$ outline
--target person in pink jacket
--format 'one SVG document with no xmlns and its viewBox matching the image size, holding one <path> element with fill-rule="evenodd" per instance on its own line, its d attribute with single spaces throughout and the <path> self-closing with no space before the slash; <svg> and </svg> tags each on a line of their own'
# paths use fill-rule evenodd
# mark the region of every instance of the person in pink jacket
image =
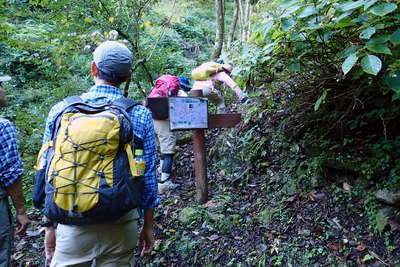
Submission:
<svg viewBox="0 0 400 267">
<path fill-rule="evenodd" d="M 223 95 L 222 94 L 219 89 L 222 84 L 226 85 L 233 90 L 239 99 L 242 104 L 248 101 L 247 95 L 245 94 L 231 77 L 230 74 L 232 71 L 232 66 L 226 64 L 222 64 L 222 70 L 217 72 L 209 77 L 211 78 L 207 80 L 196 80 L 193 85 L 192 90 L 203 90 L 203 96 L 207 97 L 210 101 L 216 105 L 217 109 L 217 113 L 220 114 L 226 113 L 226 107 Z"/>
</svg>

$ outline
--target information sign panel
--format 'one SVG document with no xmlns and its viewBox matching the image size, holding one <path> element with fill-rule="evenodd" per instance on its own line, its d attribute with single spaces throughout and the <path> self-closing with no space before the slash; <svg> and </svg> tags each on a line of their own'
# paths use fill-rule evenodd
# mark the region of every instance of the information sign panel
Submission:
<svg viewBox="0 0 400 267">
<path fill-rule="evenodd" d="M 169 97 L 169 107 L 170 129 L 173 130 L 204 129 L 208 129 L 208 103 L 206 98 L 200 98 L 178 97 Z"/>
</svg>

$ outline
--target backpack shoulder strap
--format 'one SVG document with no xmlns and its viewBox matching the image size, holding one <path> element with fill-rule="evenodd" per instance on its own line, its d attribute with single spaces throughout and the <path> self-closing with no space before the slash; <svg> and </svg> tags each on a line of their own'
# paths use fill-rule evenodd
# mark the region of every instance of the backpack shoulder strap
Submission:
<svg viewBox="0 0 400 267">
<path fill-rule="evenodd" d="M 70 96 L 65 99 L 64 101 L 66 102 L 67 106 L 69 106 L 80 103 L 83 103 L 84 101 L 80 96 L 76 95 L 72 96 Z"/>
<path fill-rule="evenodd" d="M 114 101 L 113 102 L 112 104 L 117 107 L 122 109 L 122 110 L 126 111 L 133 107 L 137 105 L 140 105 L 140 102 L 124 97 L 122 97 Z"/>
<path fill-rule="evenodd" d="M 128 110 L 133 107 L 141 104 L 140 102 L 124 97 L 122 97 L 112 102 L 112 104 L 117 107 L 121 109 L 132 126 L 133 128 L 133 124 L 131 120 L 131 119 L 127 113 Z M 144 147 L 144 143 L 143 139 L 139 138 L 138 136 L 134 134 L 133 142 L 134 146 L 134 149 L 143 149 Z"/>
</svg>

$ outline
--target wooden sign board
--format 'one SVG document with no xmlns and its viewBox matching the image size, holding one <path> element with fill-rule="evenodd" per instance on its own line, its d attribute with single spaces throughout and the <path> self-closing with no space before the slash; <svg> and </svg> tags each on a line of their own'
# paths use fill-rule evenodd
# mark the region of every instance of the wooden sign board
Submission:
<svg viewBox="0 0 400 267">
<path fill-rule="evenodd" d="M 169 97 L 169 107 L 168 105 L 169 110 L 170 128 L 172 131 L 177 130 L 204 129 L 208 129 L 208 102 L 206 98 L 200 98 L 178 97 Z"/>
</svg>

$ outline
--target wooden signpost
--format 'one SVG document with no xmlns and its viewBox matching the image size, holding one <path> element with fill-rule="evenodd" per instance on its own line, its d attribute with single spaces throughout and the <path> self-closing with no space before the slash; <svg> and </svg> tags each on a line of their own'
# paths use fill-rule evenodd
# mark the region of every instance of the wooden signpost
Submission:
<svg viewBox="0 0 400 267">
<path fill-rule="evenodd" d="M 193 131 L 193 141 L 195 164 L 196 188 L 196 199 L 198 203 L 202 204 L 208 201 L 208 189 L 207 166 L 206 152 L 205 139 L 205 129 L 197 129 Z M 229 128 L 233 127 L 238 124 L 241 120 L 241 114 L 208 114 L 208 129 L 217 128 Z M 202 90 L 193 90 L 191 96 L 194 97 L 202 97 L 203 95 Z"/>
<path fill-rule="evenodd" d="M 207 99 L 203 98 L 202 90 L 192 90 L 191 97 L 182 97 L 158 98 L 148 99 L 148 107 L 154 112 L 166 113 L 167 109 L 170 123 L 170 128 L 172 131 L 177 130 L 182 131 L 189 130 L 193 130 L 193 145 L 195 164 L 195 170 L 196 198 L 197 202 L 201 204 L 206 202 L 208 198 L 207 161 L 206 157 L 205 130 L 216 128 L 231 128 L 238 124 L 241 120 L 241 114 L 208 114 Z"/>
</svg>

